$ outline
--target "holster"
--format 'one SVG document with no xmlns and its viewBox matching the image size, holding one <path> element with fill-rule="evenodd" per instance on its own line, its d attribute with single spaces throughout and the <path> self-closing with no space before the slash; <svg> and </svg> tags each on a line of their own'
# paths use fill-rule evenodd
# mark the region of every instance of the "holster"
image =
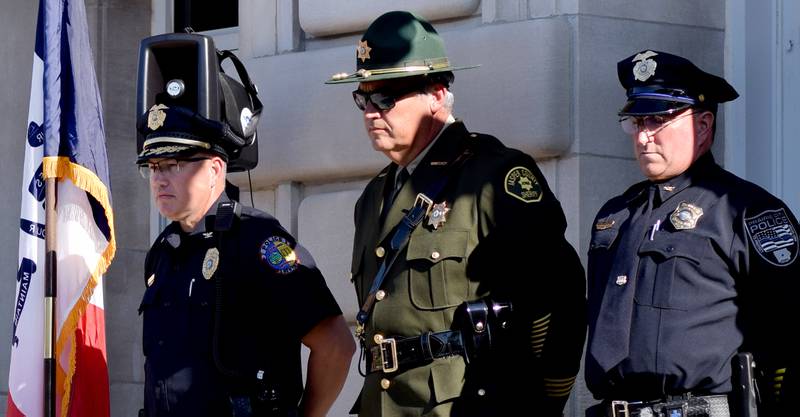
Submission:
<svg viewBox="0 0 800 417">
<path fill-rule="evenodd" d="M 457 324 L 457 328 L 461 330 L 466 352 L 465 359 L 468 363 L 486 358 L 503 337 L 505 332 L 510 328 L 511 323 L 510 316 L 513 309 L 511 302 L 501 302 L 486 298 L 464 302 L 456 309 L 454 320 Z"/>
</svg>

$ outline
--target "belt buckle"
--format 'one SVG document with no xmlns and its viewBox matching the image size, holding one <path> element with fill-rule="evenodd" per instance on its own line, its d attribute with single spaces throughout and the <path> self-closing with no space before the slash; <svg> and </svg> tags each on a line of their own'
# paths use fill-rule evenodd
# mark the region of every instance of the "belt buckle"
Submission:
<svg viewBox="0 0 800 417">
<path fill-rule="evenodd" d="M 397 346 L 395 338 L 386 338 L 381 341 L 379 345 L 380 349 L 382 369 L 384 373 L 391 373 L 397 371 L 399 368 L 397 353 Z M 387 365 L 387 350 L 390 355 L 389 360 L 390 362 L 388 367 Z"/>
<path fill-rule="evenodd" d="M 630 417 L 630 415 L 627 401 L 612 401 L 611 404 L 612 417 Z"/>
<path fill-rule="evenodd" d="M 432 205 L 433 205 L 433 201 L 429 197 L 422 193 L 418 193 L 416 197 L 414 202 L 413 207 L 419 206 L 425 209 L 425 215 L 428 215 Z"/>
</svg>

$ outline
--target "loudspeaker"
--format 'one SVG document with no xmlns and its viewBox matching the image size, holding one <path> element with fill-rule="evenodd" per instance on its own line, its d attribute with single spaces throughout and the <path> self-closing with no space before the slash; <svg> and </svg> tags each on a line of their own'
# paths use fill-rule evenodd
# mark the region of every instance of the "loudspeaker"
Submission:
<svg viewBox="0 0 800 417">
<path fill-rule="evenodd" d="M 143 117 L 153 105 L 163 104 L 169 107 L 182 107 L 208 120 L 222 123 L 228 127 L 216 137 L 207 139 L 225 148 L 229 156 L 228 171 L 234 172 L 252 169 L 258 164 L 258 152 L 256 126 L 263 106 L 257 97 L 257 92 L 241 62 L 229 51 L 217 51 L 211 37 L 192 33 L 171 33 L 144 38 L 140 44 L 137 91 L 137 118 Z M 241 82 L 225 74 L 221 66 L 221 61 L 228 58 L 233 62 Z M 143 132 L 137 128 L 137 154 L 141 152 L 146 137 Z"/>
</svg>

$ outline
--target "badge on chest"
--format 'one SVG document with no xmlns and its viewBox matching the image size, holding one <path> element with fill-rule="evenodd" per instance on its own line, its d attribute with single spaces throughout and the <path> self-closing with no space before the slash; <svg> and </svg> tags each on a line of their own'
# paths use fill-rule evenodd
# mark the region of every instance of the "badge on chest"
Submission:
<svg viewBox="0 0 800 417">
<path fill-rule="evenodd" d="M 703 209 L 692 204 L 684 202 L 681 202 L 675 210 L 670 216 L 670 221 L 676 230 L 686 230 L 695 228 L 699 219 L 703 214 Z"/>
<path fill-rule="evenodd" d="M 203 261 L 202 268 L 202 274 L 206 280 L 211 279 L 217 268 L 219 264 L 219 252 L 217 248 L 210 248 L 206 253 Z"/>
</svg>

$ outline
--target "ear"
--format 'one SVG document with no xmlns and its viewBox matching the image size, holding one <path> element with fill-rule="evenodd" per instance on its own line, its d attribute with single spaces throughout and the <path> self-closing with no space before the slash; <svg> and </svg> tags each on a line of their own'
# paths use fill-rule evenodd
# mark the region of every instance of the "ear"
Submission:
<svg viewBox="0 0 800 417">
<path fill-rule="evenodd" d="M 221 158 L 215 156 L 211 158 L 211 162 L 210 166 L 211 170 L 211 188 L 215 187 L 217 183 L 219 178 L 223 173 L 223 163 Z"/>
<path fill-rule="evenodd" d="M 695 129 L 696 145 L 701 154 L 711 148 L 713 141 L 714 134 L 713 130 L 715 115 L 709 111 L 702 111 L 695 115 L 694 114 Z"/>
<path fill-rule="evenodd" d="M 446 89 L 440 84 L 435 84 L 429 94 L 430 100 L 430 108 L 432 113 L 435 114 L 444 107 L 445 100 L 446 96 Z"/>
</svg>

